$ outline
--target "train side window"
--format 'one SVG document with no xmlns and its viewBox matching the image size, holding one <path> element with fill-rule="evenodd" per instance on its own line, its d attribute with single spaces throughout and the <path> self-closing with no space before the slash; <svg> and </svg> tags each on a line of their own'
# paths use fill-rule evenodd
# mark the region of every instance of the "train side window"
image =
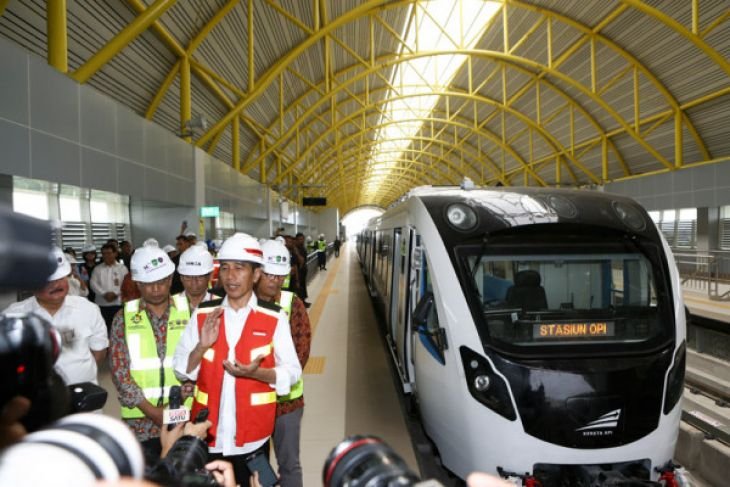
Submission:
<svg viewBox="0 0 730 487">
<path fill-rule="evenodd" d="M 434 293 L 427 261 L 424 251 L 422 258 L 420 273 L 419 292 L 419 300 L 413 312 L 413 321 L 422 343 L 428 352 L 441 364 L 445 364 L 445 357 L 444 352 L 448 347 L 446 339 L 445 330 L 439 326 L 439 321 L 436 303 L 437 298 Z"/>
</svg>

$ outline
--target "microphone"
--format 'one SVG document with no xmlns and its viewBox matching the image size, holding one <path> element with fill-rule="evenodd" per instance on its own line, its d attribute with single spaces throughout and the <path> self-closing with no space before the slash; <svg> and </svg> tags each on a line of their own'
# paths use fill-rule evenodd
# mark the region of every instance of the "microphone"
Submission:
<svg viewBox="0 0 730 487">
<path fill-rule="evenodd" d="M 189 421 L 190 417 L 190 411 L 182 405 L 182 395 L 180 386 L 177 385 L 170 387 L 168 407 L 163 411 L 163 423 L 167 425 L 168 431 L 173 429 L 176 424 Z"/>
</svg>

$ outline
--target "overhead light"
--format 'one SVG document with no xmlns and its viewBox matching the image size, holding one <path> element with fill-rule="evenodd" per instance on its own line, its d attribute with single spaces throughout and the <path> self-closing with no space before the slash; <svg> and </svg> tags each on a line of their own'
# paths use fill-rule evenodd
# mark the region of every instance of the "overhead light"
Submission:
<svg viewBox="0 0 730 487">
<path fill-rule="evenodd" d="M 179 135 L 182 137 L 189 137 L 193 136 L 197 132 L 205 132 L 209 127 L 209 123 L 207 119 L 204 115 L 200 114 L 194 114 L 189 121 L 184 122 L 184 131 Z"/>
</svg>

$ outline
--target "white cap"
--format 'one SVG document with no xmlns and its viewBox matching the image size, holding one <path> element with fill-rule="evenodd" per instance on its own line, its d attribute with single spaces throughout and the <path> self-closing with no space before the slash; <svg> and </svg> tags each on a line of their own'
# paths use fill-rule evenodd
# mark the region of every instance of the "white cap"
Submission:
<svg viewBox="0 0 730 487">
<path fill-rule="evenodd" d="M 209 252 L 204 242 L 199 242 L 184 251 L 181 255 L 178 266 L 178 274 L 183 275 L 196 276 L 208 274 L 213 271 L 213 258 Z"/>
<path fill-rule="evenodd" d="M 56 261 L 57 265 L 55 272 L 48 277 L 48 282 L 54 281 L 62 278 L 68 276 L 71 272 L 71 267 L 65 255 L 62 250 L 58 247 L 53 247 L 52 250 L 53 259 Z"/>
<path fill-rule="evenodd" d="M 88 245 L 84 245 L 82 249 L 82 253 L 95 252 L 97 251 L 96 246 L 93 244 L 86 244 Z"/>
<path fill-rule="evenodd" d="M 163 247 L 162 250 L 167 253 L 172 252 L 178 250 L 172 245 L 168 244 Z"/>
<path fill-rule="evenodd" d="M 184 233 L 183 236 L 187 238 L 193 238 L 197 240 L 197 234 L 194 232 L 189 230 Z"/>
<path fill-rule="evenodd" d="M 247 234 L 241 233 L 236 233 L 223 242 L 216 258 L 221 261 L 229 260 L 234 261 L 245 261 L 259 264 L 263 264 L 263 254 L 259 242 L 253 237 Z"/>
<path fill-rule="evenodd" d="M 268 274 L 275 275 L 287 275 L 290 273 L 291 269 L 290 261 L 291 257 L 290 253 L 284 244 L 277 240 L 267 240 L 262 246 L 264 267 L 263 265 L 263 271 Z"/>
<path fill-rule="evenodd" d="M 137 249 L 132 256 L 130 266 L 131 268 L 132 280 L 145 283 L 149 283 L 158 281 L 173 274 L 175 269 L 174 265 L 167 254 L 159 247 L 154 239 L 148 239 L 143 247 Z"/>
</svg>

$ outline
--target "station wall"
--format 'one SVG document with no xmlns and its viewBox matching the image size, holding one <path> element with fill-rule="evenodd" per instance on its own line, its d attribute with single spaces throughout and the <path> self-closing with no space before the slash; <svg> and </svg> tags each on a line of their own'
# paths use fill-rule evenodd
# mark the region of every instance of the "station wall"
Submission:
<svg viewBox="0 0 730 487">
<path fill-rule="evenodd" d="M 217 206 L 235 216 L 234 231 L 245 231 L 261 237 L 269 234 L 268 200 L 272 201 L 272 219 L 278 223 L 278 196 L 264 186 L 181 139 L 155 123 L 147 120 L 88 86 L 81 85 L 47 65 L 46 60 L 26 51 L 4 39 L 0 39 L 0 134 L 0 175 L 19 176 L 129 195 L 132 236 L 137 247 L 147 237 L 157 238 L 161 244 L 170 243 L 179 232 L 181 222 L 187 219 L 190 229 L 199 232 L 198 210 L 200 206 Z M 317 216 L 307 210 L 299 210 L 298 221 L 301 231 L 316 231 Z M 294 220 L 291 214 L 285 221 L 293 232 Z M 205 236 L 212 238 L 209 221 Z M 3 191 L 2 201 L 8 200 L 8 191 Z"/>
<path fill-rule="evenodd" d="M 686 208 L 712 208 L 726 205 L 730 205 L 730 160 L 721 162 L 683 169 L 666 173 L 607 184 L 604 191 L 620 194 L 634 198 L 648 210 L 654 210 Z"/>
</svg>

